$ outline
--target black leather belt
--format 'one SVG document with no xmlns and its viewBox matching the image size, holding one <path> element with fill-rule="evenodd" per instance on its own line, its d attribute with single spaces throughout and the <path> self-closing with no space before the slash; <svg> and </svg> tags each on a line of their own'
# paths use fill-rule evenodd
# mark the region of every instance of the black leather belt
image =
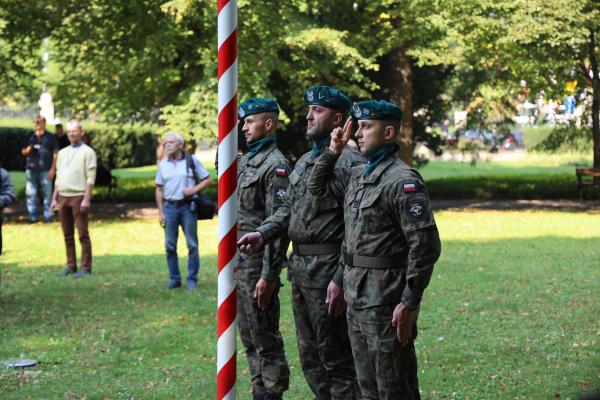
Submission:
<svg viewBox="0 0 600 400">
<path fill-rule="evenodd" d="M 302 243 L 292 243 L 294 255 L 304 256 L 317 255 L 331 254 L 340 253 L 341 243 L 324 243 L 318 244 Z"/>
<path fill-rule="evenodd" d="M 354 255 L 343 252 L 342 255 L 342 260 L 346 265 L 354 267 L 360 267 L 374 269 L 399 269 L 406 266 L 405 258 L 406 254 L 400 254 L 396 256 L 381 257 Z"/>
<path fill-rule="evenodd" d="M 188 204 L 188 200 L 187 199 L 175 200 L 171 200 L 165 199 L 164 201 L 172 205 L 179 206 L 186 204 Z"/>
</svg>

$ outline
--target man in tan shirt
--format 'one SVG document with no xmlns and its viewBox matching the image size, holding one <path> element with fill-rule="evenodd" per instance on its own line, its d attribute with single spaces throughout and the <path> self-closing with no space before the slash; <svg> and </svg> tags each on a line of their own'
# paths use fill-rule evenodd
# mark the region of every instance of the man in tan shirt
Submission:
<svg viewBox="0 0 600 400">
<path fill-rule="evenodd" d="M 65 276 L 76 272 L 74 278 L 80 278 L 91 274 L 92 264 L 92 256 L 91 243 L 88 228 L 88 216 L 96 174 L 97 163 L 95 152 L 82 141 L 83 131 L 79 121 L 73 120 L 67 123 L 67 136 L 71 144 L 58 152 L 56 182 L 52 202 L 52 208 L 58 208 L 60 220 L 66 244 L 67 266 L 60 275 Z M 76 255 L 74 233 L 76 225 L 82 250 L 81 263 L 81 269 L 77 273 Z"/>
</svg>

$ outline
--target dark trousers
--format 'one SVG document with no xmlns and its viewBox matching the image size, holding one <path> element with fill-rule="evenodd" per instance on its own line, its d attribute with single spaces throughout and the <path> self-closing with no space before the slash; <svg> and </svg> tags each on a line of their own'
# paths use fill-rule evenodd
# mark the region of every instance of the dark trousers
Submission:
<svg viewBox="0 0 600 400">
<path fill-rule="evenodd" d="M 259 309 L 254 293 L 255 288 L 260 276 L 261 268 L 244 269 L 243 265 L 238 271 L 238 299 L 237 304 L 239 333 L 247 356 L 253 387 L 253 393 L 256 398 L 280 399 L 282 395 L 289 387 L 289 368 L 285 355 L 283 339 L 279 328 L 280 306 L 278 294 L 280 283 L 277 282 L 272 301 L 265 311 Z"/>
<path fill-rule="evenodd" d="M 349 306 L 347 310 L 347 320 L 357 376 L 362 394 L 364 400 L 420 400 L 419 388 L 417 376 L 417 360 L 414 345 L 414 339 L 416 335 L 416 320 L 413 326 L 413 339 L 405 346 L 401 345 L 396 336 L 396 329 L 391 323 L 394 306 L 381 305 L 365 309 L 356 309 Z"/>
<path fill-rule="evenodd" d="M 84 196 L 65 197 L 60 195 L 58 196 L 59 212 L 59 216 L 66 246 L 67 266 L 73 271 L 77 271 L 76 252 L 74 235 L 76 225 L 82 250 L 81 261 L 81 268 L 85 270 L 91 271 L 92 267 L 92 253 L 91 242 L 88 229 L 88 212 L 83 212 L 80 206 Z"/>
<path fill-rule="evenodd" d="M 304 376 L 309 386 L 315 395 L 317 400 L 352 400 L 361 398 L 357 382 L 345 315 L 337 317 L 328 314 L 328 306 L 326 302 L 326 288 L 307 288 L 292 283 L 292 305 L 295 321 L 300 359 Z"/>
</svg>

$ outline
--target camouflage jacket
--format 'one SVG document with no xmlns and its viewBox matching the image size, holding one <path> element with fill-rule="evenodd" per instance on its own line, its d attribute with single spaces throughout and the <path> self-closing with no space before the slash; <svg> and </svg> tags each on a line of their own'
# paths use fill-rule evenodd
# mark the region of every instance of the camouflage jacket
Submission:
<svg viewBox="0 0 600 400">
<path fill-rule="evenodd" d="M 334 195 L 344 197 L 345 240 L 343 250 L 351 255 L 384 258 L 393 265 L 377 268 L 372 261 L 362 261 L 369 266 L 352 266 L 345 263 L 344 272 L 344 293 L 348 304 L 356 308 L 364 308 L 381 305 L 395 306 L 401 302 L 411 309 L 418 307 L 425 289 L 429 283 L 433 268 L 441 252 L 441 245 L 437 228 L 429 204 L 428 194 L 423 179 L 417 171 L 410 168 L 394 155 L 386 157 L 368 177 L 364 176 L 364 165 L 350 169 L 334 169 L 337 157 L 327 148 L 317 161 L 308 182 L 308 188 L 311 193 L 318 196 Z"/>
<path fill-rule="evenodd" d="M 242 156 L 239 163 L 238 180 L 238 205 L 239 209 L 238 230 L 238 237 L 245 232 L 254 231 L 266 218 L 273 214 L 283 203 L 289 180 L 290 167 L 289 163 L 273 142 L 264 148 L 260 152 L 250 159 L 248 154 Z M 263 251 L 247 257 L 243 255 L 240 269 L 261 269 L 261 277 L 274 282 L 278 277 L 286 261 L 285 255 L 289 242 L 287 235 L 282 235 L 279 239 L 269 244 Z"/>
<path fill-rule="evenodd" d="M 312 158 L 310 152 L 305 154 L 299 159 L 290 175 L 290 185 L 288 186 L 284 204 L 256 230 L 262 234 L 266 244 L 287 231 L 290 239 L 295 243 L 319 244 L 326 243 L 342 243 L 344 235 L 343 196 L 336 196 L 328 192 L 322 199 L 312 195 L 307 190 L 307 182 L 316 160 Z M 292 282 L 304 287 L 325 288 L 332 279 L 341 286 L 343 270 L 339 263 L 339 251 L 331 254 L 301 256 L 294 254 L 289 265 L 289 277 Z M 348 169 L 358 165 L 365 165 L 366 159 L 359 151 L 348 146 L 336 162 L 336 168 Z"/>
</svg>

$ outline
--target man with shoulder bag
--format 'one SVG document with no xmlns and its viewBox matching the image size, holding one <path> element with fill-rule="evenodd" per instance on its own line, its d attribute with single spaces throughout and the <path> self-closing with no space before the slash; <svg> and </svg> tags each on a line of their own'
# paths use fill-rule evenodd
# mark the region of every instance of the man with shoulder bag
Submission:
<svg viewBox="0 0 600 400">
<path fill-rule="evenodd" d="M 213 218 L 216 212 L 216 205 L 206 194 L 202 193 L 197 193 L 191 197 L 191 201 L 190 206 L 192 211 L 196 211 L 198 220 L 208 220 Z M 197 185 L 203 180 L 199 176 L 196 168 L 194 160 L 190 154 L 186 154 L 186 161 L 187 169 L 191 171 Z"/>
<path fill-rule="evenodd" d="M 178 132 L 169 132 L 165 135 L 164 149 L 167 156 L 159 164 L 155 181 L 156 187 L 156 200 L 159 212 L 159 221 L 165 230 L 165 246 L 170 280 L 167 285 L 168 289 L 181 287 L 181 275 L 178 264 L 177 245 L 179 226 L 181 226 L 185 236 L 188 249 L 188 265 L 187 288 L 192 291 L 197 288 L 197 278 L 200 266 L 197 233 L 197 217 L 196 203 L 191 199 L 212 182 L 209 174 L 198 159 L 192 155 L 187 156 L 183 150 L 184 142 L 183 138 Z M 190 169 L 188 162 L 194 166 Z"/>
</svg>

